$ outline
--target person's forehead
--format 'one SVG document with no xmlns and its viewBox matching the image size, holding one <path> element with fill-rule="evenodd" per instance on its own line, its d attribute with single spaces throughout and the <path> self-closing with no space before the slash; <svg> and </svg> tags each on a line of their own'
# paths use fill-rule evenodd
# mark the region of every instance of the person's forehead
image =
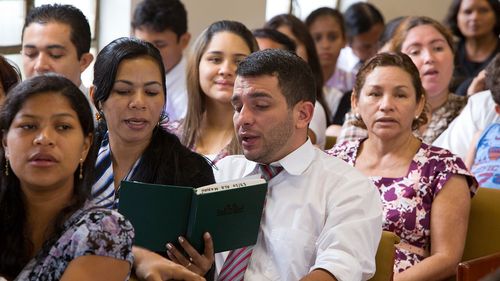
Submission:
<svg viewBox="0 0 500 281">
<path fill-rule="evenodd" d="M 42 47 L 50 45 L 61 45 L 67 49 L 76 48 L 71 40 L 71 28 L 68 24 L 57 22 L 51 22 L 43 23 L 33 22 L 25 28 L 23 35 L 23 45 L 28 44 Z"/>
<path fill-rule="evenodd" d="M 262 74 L 264 75 L 247 76 L 237 75 L 235 82 L 239 86 L 249 87 L 256 86 L 273 86 L 277 85 L 278 81 L 277 77 L 274 75 Z"/>
<path fill-rule="evenodd" d="M 279 86 L 277 77 L 273 75 L 263 75 L 259 76 L 237 76 L 235 81 L 234 94 L 237 95 L 246 96 L 254 98 L 259 97 L 265 96 L 261 94 L 265 93 L 267 97 L 272 97 L 275 99 L 280 99 L 283 95 Z"/>
<path fill-rule="evenodd" d="M 161 31 L 157 31 L 149 27 L 145 26 L 141 26 L 133 30 L 134 36 L 142 40 L 155 44 L 166 43 L 170 45 L 178 44 L 179 42 L 177 34 L 171 29 L 167 28 Z"/>
</svg>

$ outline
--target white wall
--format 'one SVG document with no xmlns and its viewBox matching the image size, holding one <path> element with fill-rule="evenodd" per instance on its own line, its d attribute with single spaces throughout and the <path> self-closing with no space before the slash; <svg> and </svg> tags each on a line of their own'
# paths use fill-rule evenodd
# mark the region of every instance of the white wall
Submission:
<svg viewBox="0 0 500 281">
<path fill-rule="evenodd" d="M 450 0 L 369 0 L 368 2 L 372 3 L 380 9 L 384 16 L 386 21 L 394 18 L 400 16 L 428 16 L 436 20 L 441 22 L 447 14 L 449 7 L 452 1 Z"/>
<path fill-rule="evenodd" d="M 191 42 L 194 42 L 198 35 L 213 22 L 224 19 L 229 20 L 234 20 L 239 21 L 246 25 L 249 29 L 260 28 L 265 22 L 265 16 L 266 0 L 251 0 L 247 1 L 243 0 L 181 0 L 184 4 L 188 13 L 188 29 L 192 36 Z"/>
<path fill-rule="evenodd" d="M 284 11 L 278 9 L 280 13 L 287 10 L 289 0 L 182 0 L 188 12 L 188 28 L 192 36 L 191 43 L 195 41 L 198 35 L 209 25 L 215 21 L 225 19 L 241 21 L 250 29 L 259 28 L 265 23 L 266 17 L 271 18 L 272 12 L 266 15 L 266 6 L 271 1 L 279 2 Z M 117 37 L 130 36 L 131 32 L 130 23 L 131 17 L 136 5 L 143 0 L 100 0 L 100 19 L 99 50 Z M 442 21 L 452 0 L 367 0 L 379 8 L 385 17 L 386 21 L 401 15 L 425 15 Z M 344 11 L 350 4 L 364 0 L 340 0 L 340 10 Z M 91 80 L 92 64 L 84 74 L 84 84 L 88 85 Z M 297 2 L 318 1 L 323 5 L 331 1 L 333 7 L 337 0 L 302 0 Z M 302 17 L 306 17 L 310 9 L 303 4 Z"/>
<path fill-rule="evenodd" d="M 100 31 L 98 39 L 99 45 L 99 50 L 112 41 L 117 38 L 130 36 L 130 23 L 133 10 L 138 0 L 104 0 L 100 2 L 99 27 Z"/>
</svg>

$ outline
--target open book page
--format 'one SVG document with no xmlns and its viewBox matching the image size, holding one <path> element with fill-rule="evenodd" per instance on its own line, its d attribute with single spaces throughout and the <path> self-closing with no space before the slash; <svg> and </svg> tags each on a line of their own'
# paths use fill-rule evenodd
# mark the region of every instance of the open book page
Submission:
<svg viewBox="0 0 500 281">
<path fill-rule="evenodd" d="M 205 186 L 195 189 L 195 193 L 198 195 L 212 193 L 227 190 L 240 188 L 250 186 L 257 185 L 265 183 L 265 179 L 255 178 L 249 178 L 247 179 L 242 179 L 217 183 Z"/>
</svg>

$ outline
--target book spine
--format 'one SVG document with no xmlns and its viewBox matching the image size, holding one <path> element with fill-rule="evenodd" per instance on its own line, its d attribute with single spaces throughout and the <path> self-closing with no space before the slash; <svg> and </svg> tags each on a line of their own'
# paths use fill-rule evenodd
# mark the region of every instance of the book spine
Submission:
<svg viewBox="0 0 500 281">
<path fill-rule="evenodd" d="M 196 224 L 198 209 L 198 196 L 195 189 L 193 189 L 193 193 L 191 199 L 190 209 L 189 214 L 187 229 L 186 237 L 193 247 L 198 248 L 198 245 L 195 245 L 197 240 L 198 239 L 193 239 L 193 234 L 194 228 Z"/>
</svg>

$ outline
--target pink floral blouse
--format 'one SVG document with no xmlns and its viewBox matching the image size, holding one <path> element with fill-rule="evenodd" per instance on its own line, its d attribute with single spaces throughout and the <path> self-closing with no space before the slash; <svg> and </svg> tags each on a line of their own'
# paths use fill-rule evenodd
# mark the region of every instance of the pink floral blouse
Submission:
<svg viewBox="0 0 500 281">
<path fill-rule="evenodd" d="M 471 197 L 476 193 L 477 182 L 469 172 L 461 159 L 447 150 L 429 145 L 422 142 L 421 146 L 413 158 L 406 176 L 399 178 L 390 178 L 371 176 L 370 178 L 378 189 L 380 193 L 383 206 L 383 229 L 397 234 L 403 242 L 427 251 L 430 249 L 430 223 L 432 202 L 449 179 L 454 175 L 465 175 L 469 186 Z M 349 141 L 337 145 L 326 153 L 340 158 L 354 167 L 360 144 L 365 140 Z M 402 272 L 426 257 L 397 247 L 394 272 Z"/>
</svg>

